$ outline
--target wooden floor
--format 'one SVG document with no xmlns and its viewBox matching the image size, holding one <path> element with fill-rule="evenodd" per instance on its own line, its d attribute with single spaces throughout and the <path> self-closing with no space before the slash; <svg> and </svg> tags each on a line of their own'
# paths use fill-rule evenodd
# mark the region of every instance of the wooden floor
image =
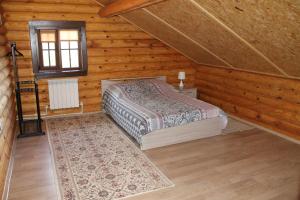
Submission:
<svg viewBox="0 0 300 200">
<path fill-rule="evenodd" d="M 300 200 L 300 145 L 295 144 L 260 130 L 255 129 L 253 130 L 230 134 L 162 148 L 146 151 L 147 156 L 175 183 L 175 187 L 141 195 L 129 199 L 132 200 L 199 200 L 203 199 L 216 200 L 225 200 L 229 199 L 246 200 Z M 17 141 L 16 157 L 10 189 L 9 200 L 48 200 L 57 199 L 56 186 L 53 176 L 50 151 L 47 136 L 33 138 L 21 139 Z"/>
</svg>

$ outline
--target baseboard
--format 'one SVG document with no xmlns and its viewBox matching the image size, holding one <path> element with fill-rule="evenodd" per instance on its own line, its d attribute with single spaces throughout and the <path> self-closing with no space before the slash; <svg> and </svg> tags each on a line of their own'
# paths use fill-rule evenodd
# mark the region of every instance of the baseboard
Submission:
<svg viewBox="0 0 300 200">
<path fill-rule="evenodd" d="M 94 111 L 96 112 L 92 112 L 76 113 L 60 114 L 58 115 L 44 116 L 43 119 L 60 118 L 67 117 L 78 116 L 85 115 L 94 114 L 101 113 L 104 111 Z"/>
<path fill-rule="evenodd" d="M 42 116 L 42 119 L 47 119 L 56 118 L 65 117 L 76 116 L 85 115 L 92 114 L 101 113 L 104 111 L 97 111 L 93 112 L 89 112 L 79 113 L 74 113 L 60 114 L 54 115 Z M 23 119 L 27 120 L 36 119 L 37 117 L 33 115 L 28 115 L 23 117 L 25 118 Z"/>
<path fill-rule="evenodd" d="M 287 140 L 300 145 L 300 141 L 287 136 L 283 134 L 270 129 L 266 128 L 262 126 L 246 120 L 240 118 L 230 114 L 227 115 L 230 116 L 232 118 L 247 124 L 257 128 L 263 130 L 272 134 L 280 137 Z"/>
<path fill-rule="evenodd" d="M 10 186 L 11 179 L 14 165 L 14 161 L 16 149 L 16 135 L 15 133 L 15 137 L 14 137 L 12 149 L 10 157 L 9 164 L 5 180 L 4 190 L 2 195 L 2 199 L 4 200 L 8 200 L 8 198 Z"/>
</svg>

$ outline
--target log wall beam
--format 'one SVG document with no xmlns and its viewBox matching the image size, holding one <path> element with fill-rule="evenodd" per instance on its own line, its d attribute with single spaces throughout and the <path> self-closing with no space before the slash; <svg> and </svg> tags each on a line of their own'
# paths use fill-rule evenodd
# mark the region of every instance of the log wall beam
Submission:
<svg viewBox="0 0 300 200">
<path fill-rule="evenodd" d="M 265 75 L 244 72 L 236 70 L 210 67 L 200 65 L 196 67 L 196 71 L 195 85 L 197 86 L 200 99 L 221 107 L 224 111 L 243 119 L 280 133 L 300 141 L 300 81 L 286 78 L 281 78 Z"/>
<path fill-rule="evenodd" d="M 0 25 L 0 122 L 1 120 L 0 127 L 0 199 L 2 199 L 5 189 L 5 185 L 10 158 L 13 144 L 13 140 L 15 135 L 16 125 L 16 120 L 15 105 L 13 89 L 13 81 L 11 75 L 10 75 L 12 70 L 9 64 L 10 60 L 6 55 L 9 50 L 7 46 L 7 40 L 5 36 L 6 30 L 4 26 Z M 3 14 L 1 6 L 0 7 L 0 14 Z"/>
</svg>

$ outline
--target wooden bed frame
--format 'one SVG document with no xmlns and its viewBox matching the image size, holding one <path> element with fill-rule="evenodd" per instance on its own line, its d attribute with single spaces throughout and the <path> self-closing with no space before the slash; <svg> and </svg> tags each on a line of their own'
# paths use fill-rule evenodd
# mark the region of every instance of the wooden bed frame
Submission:
<svg viewBox="0 0 300 200">
<path fill-rule="evenodd" d="M 145 150 L 165 146 L 180 143 L 194 140 L 204 138 L 215 136 L 221 134 L 224 127 L 224 120 L 221 116 L 209 119 L 203 120 L 179 126 L 168 128 L 153 131 L 143 136 L 141 140 L 140 149 Z M 103 96 L 106 89 L 111 85 L 120 82 L 128 80 L 137 79 L 157 79 L 161 80 L 166 81 L 166 76 L 161 76 L 157 77 L 145 77 L 131 78 L 119 79 L 101 80 L 101 91 Z"/>
</svg>

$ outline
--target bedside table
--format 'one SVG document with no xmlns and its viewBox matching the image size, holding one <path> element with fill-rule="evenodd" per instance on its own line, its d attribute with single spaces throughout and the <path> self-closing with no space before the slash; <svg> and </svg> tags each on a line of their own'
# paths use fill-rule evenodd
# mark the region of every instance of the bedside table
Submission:
<svg viewBox="0 0 300 200">
<path fill-rule="evenodd" d="M 181 94 L 189 96 L 193 98 L 197 98 L 197 88 L 188 88 L 184 89 L 181 91 L 180 92 L 178 88 L 174 88 L 176 92 L 180 93 Z"/>
</svg>

